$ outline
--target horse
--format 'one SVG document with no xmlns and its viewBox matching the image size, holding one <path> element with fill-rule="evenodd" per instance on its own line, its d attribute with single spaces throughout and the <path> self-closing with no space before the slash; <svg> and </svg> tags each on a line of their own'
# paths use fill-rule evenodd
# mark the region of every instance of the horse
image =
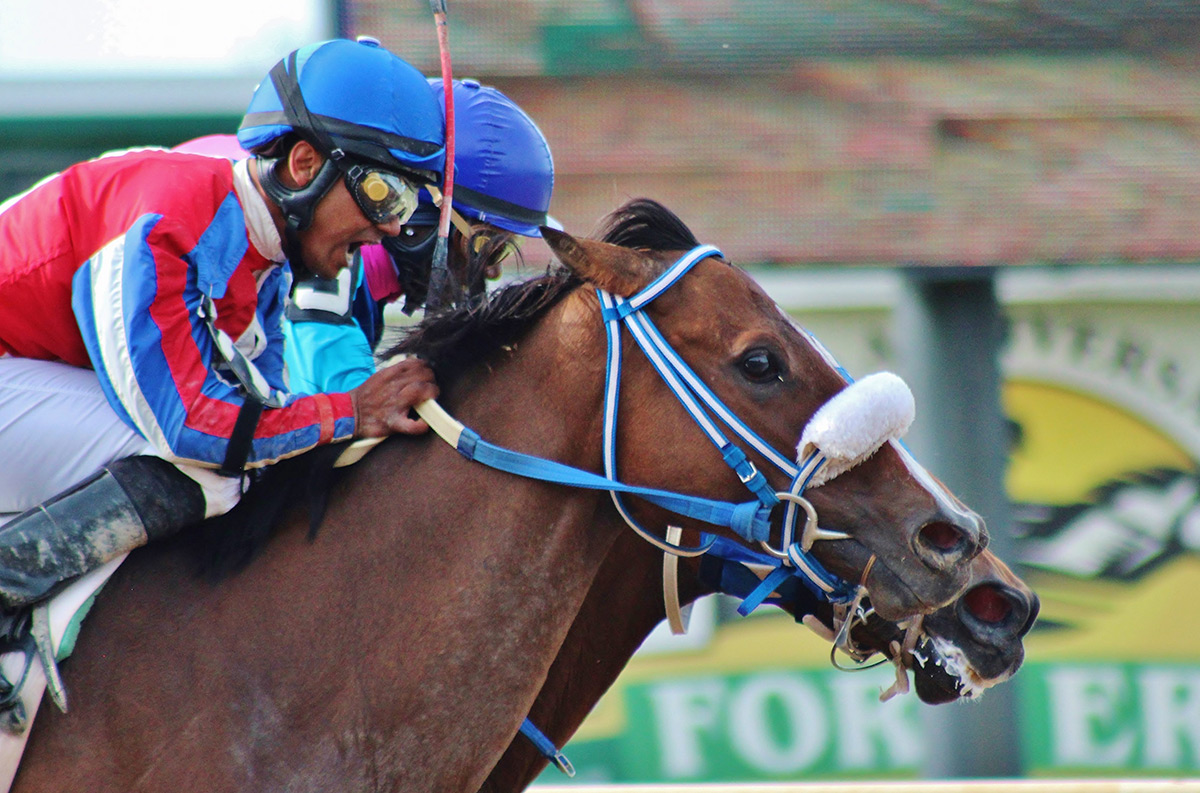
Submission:
<svg viewBox="0 0 1200 793">
<path fill-rule="evenodd" d="M 322 531 L 310 538 L 301 509 L 293 509 L 243 573 L 215 580 L 195 574 L 195 555 L 185 535 L 137 551 L 114 573 L 91 612 L 85 635 L 62 669 L 73 700 L 70 715 L 47 709 L 34 726 L 14 791 L 311 791 L 337 789 L 468 791 L 479 789 L 526 716 L 597 572 L 627 524 L 607 492 L 518 477 L 476 463 L 430 434 L 384 441 L 330 489 Z M 428 317 L 404 343 L 432 361 L 442 387 L 442 404 L 487 442 L 589 472 L 603 471 L 607 334 L 601 306 L 604 296 L 633 297 L 698 246 L 690 230 L 663 206 L 643 201 L 617 213 L 621 244 L 602 243 L 543 228 L 544 238 L 565 268 L 500 290 L 485 303 Z M 716 254 L 704 256 L 642 311 L 728 408 L 774 448 L 791 448 L 815 412 L 848 386 L 825 352 L 782 313 L 750 277 Z M 812 492 L 811 505 L 841 538 L 818 542 L 813 553 L 834 574 L 867 587 L 877 613 L 892 620 L 933 611 L 956 597 L 967 583 L 967 563 L 987 544 L 985 527 L 895 444 L 886 444 L 868 459 Z M 745 496 L 742 485 L 625 332 L 615 459 L 621 481 L 723 504 Z M 634 500 L 629 513 L 644 523 L 738 535 L 694 516 L 676 514 L 648 496 Z M 760 451 L 750 447 L 747 460 L 766 470 Z M 788 487 L 773 470 L 762 476 L 774 487 Z"/>
<path fill-rule="evenodd" d="M 856 669 L 878 652 L 897 665 L 898 683 L 882 696 L 907 692 L 909 670 L 913 675 L 916 693 L 925 704 L 941 704 L 962 698 L 973 699 L 1015 674 L 1024 659 L 1023 638 L 1035 622 L 1039 605 L 1037 595 L 996 556 L 986 550 L 970 561 L 970 585 L 958 598 L 912 626 L 900 626 L 864 609 L 870 616 L 847 627 L 850 641 L 842 645 L 852 653 Z M 628 533 L 616 540 L 558 654 L 530 712 L 529 719 L 554 746 L 565 745 L 652 630 L 667 617 L 662 594 L 663 555 Z M 546 768 L 550 758 L 523 734 L 514 738 L 478 793 L 513 793 L 524 790 Z M 772 602 L 831 643 L 845 623 L 828 603 L 798 594 Z M 721 590 L 722 570 L 701 571 L 710 559 L 681 562 L 677 586 L 681 606 Z M 627 579 L 646 581 L 646 586 L 635 588 L 622 585 Z"/>
</svg>

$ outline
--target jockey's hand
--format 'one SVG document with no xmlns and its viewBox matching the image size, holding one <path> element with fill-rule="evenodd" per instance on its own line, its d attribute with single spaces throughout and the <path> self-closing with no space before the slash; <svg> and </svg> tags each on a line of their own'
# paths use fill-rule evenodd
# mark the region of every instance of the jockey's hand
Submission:
<svg viewBox="0 0 1200 793">
<path fill-rule="evenodd" d="M 395 433 L 418 434 L 429 430 L 426 422 L 414 415 L 410 417 L 409 412 L 412 407 L 427 400 L 436 398 L 439 392 L 432 370 L 425 361 L 415 358 L 408 358 L 378 371 L 358 387 L 349 392 L 354 403 L 356 420 L 355 438 L 381 437 Z"/>
</svg>

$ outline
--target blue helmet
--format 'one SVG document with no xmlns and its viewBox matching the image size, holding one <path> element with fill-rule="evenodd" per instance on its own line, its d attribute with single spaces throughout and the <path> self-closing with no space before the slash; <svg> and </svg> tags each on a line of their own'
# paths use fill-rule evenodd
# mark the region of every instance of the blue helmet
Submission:
<svg viewBox="0 0 1200 793">
<path fill-rule="evenodd" d="M 295 51 L 278 64 L 256 89 L 237 133 L 242 147 L 257 154 L 268 150 L 274 141 L 294 130 L 328 156 L 339 150 L 353 160 L 363 160 L 417 176 L 421 181 L 439 181 L 445 158 L 444 114 L 424 77 L 416 69 L 369 38 L 356 41 L 341 39 L 318 42 Z"/>
<path fill-rule="evenodd" d="M 548 215 L 554 181 L 553 161 L 547 141 L 533 120 L 510 99 L 498 90 L 470 79 L 454 83 L 454 102 L 456 135 L 454 207 L 463 215 L 521 235 L 538 237 L 541 225 L 558 226 Z M 444 107 L 444 91 L 441 79 L 429 79 L 438 103 Z"/>
</svg>

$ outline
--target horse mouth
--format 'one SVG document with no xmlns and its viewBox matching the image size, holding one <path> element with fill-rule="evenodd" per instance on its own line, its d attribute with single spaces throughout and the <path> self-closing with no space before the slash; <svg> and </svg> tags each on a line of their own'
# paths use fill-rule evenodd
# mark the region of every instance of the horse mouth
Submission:
<svg viewBox="0 0 1200 793">
<path fill-rule="evenodd" d="M 883 559 L 878 559 L 874 565 L 872 575 L 874 586 L 870 588 L 872 592 L 870 599 L 876 612 L 885 619 L 897 621 L 908 619 L 917 614 L 930 614 L 939 608 L 940 604 L 930 605 L 927 598 L 903 575 L 894 570 Z M 865 552 L 869 553 L 865 546 L 861 546 Z"/>
<path fill-rule="evenodd" d="M 905 660 L 913 673 L 916 692 L 921 701 L 930 704 L 941 704 L 959 699 L 978 699 L 985 690 L 1007 679 L 1008 675 L 990 679 L 982 677 L 974 668 L 963 651 L 953 643 L 941 637 L 924 634 Z"/>
<path fill-rule="evenodd" d="M 851 656 L 861 663 L 865 662 L 873 652 L 881 652 L 895 667 L 896 681 L 879 695 L 882 702 L 914 689 L 920 701 L 934 706 L 962 699 L 978 699 L 988 689 L 1009 679 L 1019 665 L 1019 661 L 1011 664 L 994 677 L 987 677 L 971 659 L 969 653 L 949 638 L 931 631 L 923 618 L 915 618 L 902 626 L 893 625 L 890 636 L 876 632 L 880 626 L 877 615 L 867 617 L 868 635 L 874 634 L 874 639 L 863 642 L 851 640 Z M 909 672 L 914 683 L 910 688 Z"/>
</svg>

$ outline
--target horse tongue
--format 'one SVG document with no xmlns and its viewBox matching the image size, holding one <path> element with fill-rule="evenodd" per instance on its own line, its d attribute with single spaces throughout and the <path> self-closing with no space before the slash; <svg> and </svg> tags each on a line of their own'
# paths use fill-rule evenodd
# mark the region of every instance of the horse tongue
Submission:
<svg viewBox="0 0 1200 793">
<path fill-rule="evenodd" d="M 823 405 L 806 425 L 797 448 L 799 460 L 803 461 L 812 453 L 820 451 L 828 461 L 814 476 L 808 487 L 818 486 L 864 461 L 885 443 L 900 437 L 907 431 L 915 415 L 915 405 L 911 390 L 899 376 L 889 372 L 880 372 L 866 377 L 851 384 Z"/>
</svg>

